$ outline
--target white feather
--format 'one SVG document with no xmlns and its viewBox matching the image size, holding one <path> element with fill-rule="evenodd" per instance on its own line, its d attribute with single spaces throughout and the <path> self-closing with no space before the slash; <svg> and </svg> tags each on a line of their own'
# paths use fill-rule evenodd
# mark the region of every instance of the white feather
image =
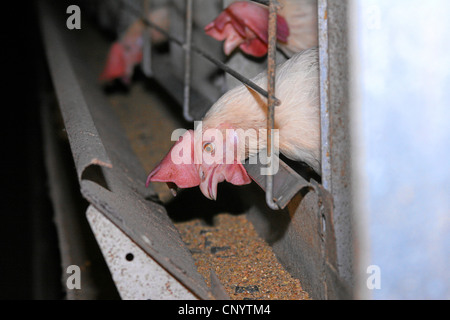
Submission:
<svg viewBox="0 0 450 320">
<path fill-rule="evenodd" d="M 290 159 L 308 163 L 315 170 L 320 173 L 320 132 L 318 52 L 316 47 L 296 54 L 291 58 L 277 67 L 275 96 L 281 101 L 281 105 L 275 108 L 275 128 L 279 130 L 279 150 Z M 246 138 L 241 131 L 239 135 L 239 146 L 241 150 L 245 147 L 249 148 L 245 154 L 251 155 L 266 148 L 266 138 L 263 134 L 259 139 L 256 135 L 259 129 L 266 129 L 267 109 L 267 99 L 244 85 L 240 85 L 224 94 L 210 109 L 203 119 L 202 129 L 230 127 L 236 129 L 242 129 L 248 133 Z M 251 80 L 266 90 L 267 87 L 267 72 L 262 72 Z M 253 147 L 257 145 L 257 149 Z"/>
<path fill-rule="evenodd" d="M 318 46 L 318 13 L 317 0 L 279 0 L 283 7 L 278 13 L 285 18 L 288 25 L 290 33 L 286 44 L 279 43 L 279 47 L 283 52 L 289 56 L 301 51 Z"/>
</svg>

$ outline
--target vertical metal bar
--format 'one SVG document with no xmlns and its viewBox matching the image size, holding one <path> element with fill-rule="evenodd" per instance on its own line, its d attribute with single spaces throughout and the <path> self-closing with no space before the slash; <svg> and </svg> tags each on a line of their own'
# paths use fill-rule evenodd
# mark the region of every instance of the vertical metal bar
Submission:
<svg viewBox="0 0 450 320">
<path fill-rule="evenodd" d="M 274 161 L 273 152 L 273 135 L 275 112 L 275 107 L 276 103 L 273 97 L 275 96 L 275 86 L 276 64 L 276 44 L 277 38 L 276 34 L 277 30 L 277 11 L 279 5 L 276 0 L 270 0 L 269 7 L 269 12 L 268 45 L 268 89 L 267 87 L 268 95 L 267 131 L 267 155 L 270 160 L 270 170 L 266 178 L 266 202 L 269 207 L 274 210 L 280 210 L 279 206 L 274 202 L 273 195 L 273 178 L 274 176 L 272 170 Z"/>
<path fill-rule="evenodd" d="M 321 174 L 323 187 L 330 191 L 331 185 L 331 165 L 330 136 L 329 121 L 330 123 L 329 98 L 329 72 L 328 37 L 328 0 L 318 0 L 319 34 L 319 49 L 320 71 L 320 104 L 321 126 Z"/>
<path fill-rule="evenodd" d="M 192 39 L 193 5 L 193 0 L 186 0 L 186 31 L 185 42 L 183 46 L 185 54 L 185 61 L 184 84 L 184 93 L 183 110 L 183 114 L 184 118 L 188 121 L 192 121 L 194 120 L 190 114 L 190 94 L 191 72 L 191 57 Z"/>
<path fill-rule="evenodd" d="M 352 194 L 353 185 L 352 178 L 352 167 L 350 132 L 350 113 L 349 70 L 352 61 L 349 55 L 349 45 L 348 6 L 349 0 L 339 1 L 332 1 L 328 0 L 319 2 L 320 7 L 319 24 L 323 33 L 320 38 L 321 88 L 322 145 L 322 180 L 323 184 L 333 197 L 333 218 L 336 241 L 336 249 L 338 260 L 338 270 L 340 275 L 349 287 L 353 287 L 353 247 L 356 243 L 353 237 Z"/>
<path fill-rule="evenodd" d="M 142 39 L 143 39 L 143 54 L 142 71 L 147 77 L 151 77 L 153 73 L 152 70 L 152 46 L 151 31 L 149 26 L 145 26 Z M 143 10 L 145 17 L 149 17 L 151 5 L 151 0 L 143 0 Z"/>
</svg>

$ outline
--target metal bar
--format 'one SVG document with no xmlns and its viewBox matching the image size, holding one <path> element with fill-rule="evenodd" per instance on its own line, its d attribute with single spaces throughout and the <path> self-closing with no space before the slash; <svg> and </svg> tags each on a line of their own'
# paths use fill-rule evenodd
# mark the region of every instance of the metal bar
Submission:
<svg viewBox="0 0 450 320">
<path fill-rule="evenodd" d="M 256 84 L 252 81 L 228 66 L 226 64 L 215 58 L 203 50 L 199 48 L 194 44 L 191 45 L 191 50 L 208 60 L 224 71 L 231 75 L 244 84 L 257 92 L 268 99 L 268 92 Z M 177 44 L 185 50 L 185 45 L 182 41 L 175 37 L 171 35 L 156 24 L 150 21 L 146 17 L 142 17 L 140 11 L 126 3 L 125 7 L 129 9 L 130 12 L 141 18 L 144 23 L 148 26 L 152 27 L 165 36 L 171 41 Z M 281 101 L 275 97 L 272 97 L 275 102 L 277 106 L 281 104 Z"/>
<path fill-rule="evenodd" d="M 322 123 L 330 127 L 326 131 L 323 143 L 328 143 L 322 151 L 329 167 L 329 172 L 324 172 L 326 176 L 326 187 L 333 197 L 333 216 L 336 235 L 339 272 L 349 286 L 353 286 L 353 245 L 357 242 L 353 239 L 352 194 L 353 187 L 351 178 L 353 169 L 351 154 L 350 111 L 349 71 L 352 64 L 349 53 L 348 22 L 348 1 L 327 1 L 323 3 L 327 5 L 319 23 L 327 22 L 326 42 L 322 41 L 327 47 L 326 53 L 328 58 L 321 57 L 321 61 L 327 68 L 323 80 L 327 90 L 324 95 L 327 105 L 322 106 L 327 114 Z"/>
<path fill-rule="evenodd" d="M 266 202 L 269 207 L 274 210 L 279 210 L 280 208 L 273 198 L 273 180 L 274 176 L 272 170 L 274 161 L 273 152 L 273 133 L 275 118 L 275 102 L 273 98 L 275 94 L 276 59 L 276 43 L 277 39 L 276 35 L 277 27 L 277 16 L 278 4 L 276 0 L 270 0 L 269 9 L 268 48 L 268 66 L 267 70 L 268 74 L 268 102 L 267 125 L 267 155 L 270 159 L 270 171 L 266 177 Z"/>
<path fill-rule="evenodd" d="M 269 6 L 270 2 L 270 0 L 252 0 L 250 1 L 254 2 L 268 6 Z"/>
<path fill-rule="evenodd" d="M 285 209 L 293 198 L 299 193 L 301 189 L 311 187 L 310 183 L 301 176 L 280 159 L 277 159 L 279 166 L 277 173 L 273 177 L 273 186 L 272 197 L 277 206 L 282 209 Z M 246 160 L 243 165 L 247 172 L 261 189 L 265 191 L 267 190 L 266 185 L 266 176 L 260 174 L 265 167 L 263 163 L 267 163 L 267 159 L 265 159 L 265 151 L 262 152 Z M 274 159 L 278 155 L 273 155 Z M 258 161 L 259 158 L 262 161 Z"/>
<path fill-rule="evenodd" d="M 152 39 L 151 32 L 149 27 L 144 28 L 143 37 L 143 50 L 142 69 L 143 73 L 148 77 L 150 77 L 153 75 L 152 66 Z M 150 13 L 151 4 L 151 0 L 144 0 L 142 6 L 143 4 L 143 11 L 147 17 Z"/>
<path fill-rule="evenodd" d="M 185 20 L 186 28 L 186 36 L 185 43 L 183 47 L 185 54 L 185 59 L 184 82 L 184 91 L 183 110 L 183 114 L 184 118 L 188 121 L 192 121 L 194 120 L 189 111 L 190 107 L 190 98 L 191 76 L 191 69 L 192 65 L 191 58 L 192 38 L 193 12 L 193 0 L 187 0 L 186 5 L 186 22 Z"/>
<path fill-rule="evenodd" d="M 329 96 L 329 77 L 328 73 L 329 69 L 328 42 L 328 0 L 318 0 L 319 34 L 319 49 L 320 71 L 320 105 L 321 127 L 321 171 L 322 183 L 325 189 L 330 190 L 331 186 L 331 168 L 330 133 L 330 125 Z"/>
</svg>

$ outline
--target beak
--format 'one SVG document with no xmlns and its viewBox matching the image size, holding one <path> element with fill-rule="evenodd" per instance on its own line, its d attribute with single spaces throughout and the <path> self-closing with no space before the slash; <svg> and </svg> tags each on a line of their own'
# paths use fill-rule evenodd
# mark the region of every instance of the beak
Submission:
<svg viewBox="0 0 450 320">
<path fill-rule="evenodd" d="M 202 180 L 199 186 L 201 191 L 204 195 L 206 197 L 211 200 L 216 200 L 217 198 L 217 185 L 224 180 L 223 176 L 220 174 L 216 174 L 216 171 L 217 167 L 216 167 L 211 170 L 209 174 L 205 175 L 203 175 Z"/>
</svg>

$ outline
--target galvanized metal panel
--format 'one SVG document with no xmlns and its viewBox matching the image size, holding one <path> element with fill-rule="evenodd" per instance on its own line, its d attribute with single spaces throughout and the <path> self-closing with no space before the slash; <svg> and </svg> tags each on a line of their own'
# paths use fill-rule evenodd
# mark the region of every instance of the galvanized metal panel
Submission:
<svg viewBox="0 0 450 320">
<path fill-rule="evenodd" d="M 354 243 L 351 194 L 351 170 L 352 166 L 351 153 L 351 142 L 349 125 L 350 121 L 349 114 L 349 71 L 347 11 L 347 1 L 335 1 L 319 0 L 319 24 L 321 105 L 322 155 L 322 175 L 324 187 L 332 194 L 334 205 L 333 220 L 335 230 L 339 273 L 346 281 L 348 286 L 352 287 L 354 283 L 353 274 L 353 249 Z"/>
</svg>

